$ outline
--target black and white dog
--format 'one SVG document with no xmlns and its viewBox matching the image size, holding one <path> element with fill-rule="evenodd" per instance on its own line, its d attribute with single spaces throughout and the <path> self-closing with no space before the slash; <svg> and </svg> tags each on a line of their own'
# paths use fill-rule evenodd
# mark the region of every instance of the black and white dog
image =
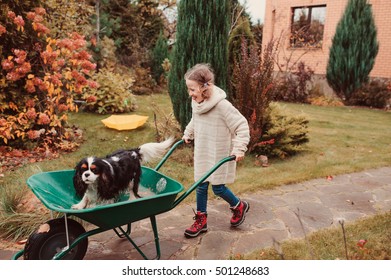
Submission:
<svg viewBox="0 0 391 280">
<path fill-rule="evenodd" d="M 73 181 L 76 192 L 82 199 L 79 203 L 72 205 L 72 209 L 83 209 L 87 207 L 93 207 L 98 204 L 106 204 L 115 202 L 121 193 L 130 192 L 131 188 L 135 197 L 139 198 L 138 190 L 141 173 L 141 164 L 149 161 L 155 159 L 162 157 L 166 151 L 174 143 L 174 138 L 170 138 L 160 143 L 149 143 L 141 145 L 139 148 L 118 151 L 103 158 L 91 157 L 84 158 L 76 165 Z"/>
</svg>

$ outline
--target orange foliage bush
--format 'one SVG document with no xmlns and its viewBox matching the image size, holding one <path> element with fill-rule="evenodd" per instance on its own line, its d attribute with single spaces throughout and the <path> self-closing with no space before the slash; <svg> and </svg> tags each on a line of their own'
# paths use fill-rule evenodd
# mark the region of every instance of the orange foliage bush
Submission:
<svg viewBox="0 0 391 280">
<path fill-rule="evenodd" d="M 72 133 L 66 128 L 68 111 L 78 111 L 73 101 L 74 97 L 82 94 L 83 87 L 97 87 L 96 83 L 86 78 L 97 66 L 91 62 L 92 56 L 86 51 L 86 41 L 82 36 L 76 33 L 70 34 L 68 38 L 57 40 L 50 37 L 50 31 L 45 24 L 46 10 L 39 7 L 31 11 L 18 15 L 10 10 L 2 12 L 0 27 L 0 53 L 1 57 L 0 80 L 0 145 L 24 147 L 29 143 L 34 142 L 39 145 L 61 148 L 62 143 L 69 148 L 69 142 L 72 142 Z"/>
</svg>

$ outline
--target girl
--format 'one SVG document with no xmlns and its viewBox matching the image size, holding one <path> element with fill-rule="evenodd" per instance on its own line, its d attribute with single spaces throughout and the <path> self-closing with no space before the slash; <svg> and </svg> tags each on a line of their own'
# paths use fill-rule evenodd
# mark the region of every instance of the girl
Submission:
<svg viewBox="0 0 391 280">
<path fill-rule="evenodd" d="M 234 182 L 236 166 L 236 163 L 242 160 L 246 151 L 249 140 L 249 127 L 246 119 L 226 98 L 226 93 L 221 89 L 214 85 L 214 72 L 208 64 L 197 64 L 186 72 L 185 79 L 189 95 L 192 99 L 192 118 L 184 132 L 183 140 L 187 143 L 194 139 L 194 179 L 196 181 L 215 165 L 219 161 L 223 158 L 232 155 L 236 155 L 236 161 L 232 161 L 223 165 L 218 169 L 203 183 L 198 186 L 196 191 L 197 207 L 197 212 L 194 218 L 195 222 L 190 227 L 185 230 L 185 237 L 196 237 L 201 233 L 207 231 L 207 210 L 208 188 L 210 182 L 214 194 L 222 198 L 229 204 L 233 214 L 230 222 L 232 227 L 236 227 L 243 223 L 245 216 L 249 209 L 249 203 L 241 200 L 232 193 L 230 189 L 225 186 L 225 184 Z"/>
</svg>

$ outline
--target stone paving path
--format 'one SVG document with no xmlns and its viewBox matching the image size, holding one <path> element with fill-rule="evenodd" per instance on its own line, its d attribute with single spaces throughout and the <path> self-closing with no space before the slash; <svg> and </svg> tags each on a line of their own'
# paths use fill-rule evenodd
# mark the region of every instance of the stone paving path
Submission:
<svg viewBox="0 0 391 280">
<path fill-rule="evenodd" d="M 338 221 L 342 219 L 347 223 L 361 218 L 380 213 L 391 211 L 391 166 L 362 172 L 336 176 L 332 180 L 320 179 L 312 180 L 297 184 L 282 186 L 269 191 L 263 191 L 246 195 L 240 198 L 247 200 L 251 207 L 245 221 L 239 228 L 231 229 L 229 222 L 231 213 L 226 203 L 220 200 L 213 200 L 208 202 L 208 232 L 192 239 L 186 239 L 183 234 L 184 230 L 192 223 L 194 205 L 183 202 L 172 210 L 157 216 L 157 222 L 161 251 L 161 259 L 170 260 L 182 259 L 187 260 L 213 260 L 226 259 L 233 255 L 249 253 L 255 250 L 271 246 L 274 240 L 279 242 L 294 238 L 303 238 L 305 233 L 309 233 L 320 229 L 339 225 Z M 106 232 L 90 237 L 88 249 L 85 259 L 115 259 L 120 260 L 143 258 L 127 240 L 118 238 L 114 231 L 110 230 Z M 149 258 L 153 258 L 156 254 L 154 241 L 149 219 L 132 223 L 132 230 L 131 237 Z M 8 259 L 16 252 L 0 250 L 0 259 Z M 298 213 L 303 224 L 304 232 L 297 215 Z"/>
</svg>

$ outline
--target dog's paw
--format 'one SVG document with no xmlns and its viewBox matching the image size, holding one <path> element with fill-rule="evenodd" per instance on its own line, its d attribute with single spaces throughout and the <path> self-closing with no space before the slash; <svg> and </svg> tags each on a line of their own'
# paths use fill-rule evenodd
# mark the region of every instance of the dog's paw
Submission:
<svg viewBox="0 0 391 280">
<path fill-rule="evenodd" d="M 75 204 L 71 206 L 71 209 L 78 210 L 80 210 L 84 208 L 84 205 L 79 204 Z"/>
</svg>

